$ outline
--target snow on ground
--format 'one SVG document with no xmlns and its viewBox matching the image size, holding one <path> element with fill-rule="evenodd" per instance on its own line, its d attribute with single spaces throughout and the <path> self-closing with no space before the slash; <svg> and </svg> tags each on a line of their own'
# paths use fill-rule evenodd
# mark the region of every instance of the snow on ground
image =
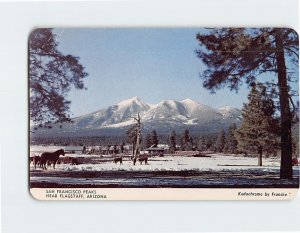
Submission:
<svg viewBox="0 0 300 233">
<path fill-rule="evenodd" d="M 257 166 L 257 158 L 239 156 L 233 155 L 211 154 L 210 157 L 183 157 L 168 155 L 161 157 L 150 157 L 148 161 L 148 165 L 137 163 L 134 167 L 133 163 L 126 157 L 124 157 L 122 165 L 113 163 L 111 155 L 100 156 L 98 155 L 68 154 L 66 156 L 86 158 L 90 158 L 86 161 L 94 161 L 93 164 L 89 163 L 76 165 L 64 164 L 57 164 L 55 169 L 69 171 L 111 171 L 118 170 L 141 171 L 168 171 L 189 170 L 210 171 L 214 170 L 218 171 L 235 170 L 247 170 L 252 169 L 264 171 L 271 170 L 278 170 L 280 166 L 280 160 L 277 158 L 271 158 L 263 159 L 263 166 L 261 167 Z M 30 149 L 32 149 L 31 155 L 38 154 L 42 151 L 54 151 L 59 148 L 53 146 L 43 147 L 36 147 Z M 33 165 L 31 163 L 31 169 L 34 169 Z M 34 151 L 40 151 L 38 153 Z"/>
<path fill-rule="evenodd" d="M 294 187 L 298 187 L 299 181 L 299 166 L 293 166 L 295 179 L 290 181 L 278 179 L 280 164 L 279 158 L 271 158 L 263 159 L 263 166 L 257 166 L 258 158 L 246 157 L 239 155 L 234 155 L 212 154 L 208 157 L 187 157 L 167 155 L 163 157 L 149 157 L 148 165 L 138 163 L 134 166 L 128 156 L 123 156 L 123 164 L 114 164 L 112 155 L 99 156 L 101 155 L 69 154 L 65 156 L 78 157 L 79 165 L 63 164 L 57 164 L 55 171 L 52 167 L 42 171 L 40 167 L 34 168 L 33 164 L 30 164 L 30 177 L 33 187 L 53 187 L 50 185 L 68 185 L 68 187 L 79 185 L 106 187 L 192 187 L 214 186 L 238 187 L 242 186 L 248 187 L 265 186 L 272 187 L 285 187 L 289 185 Z M 42 151 L 56 151 L 59 147 L 51 147 L 31 147 L 31 156 L 35 154 L 40 155 Z M 187 175 L 178 174 L 178 171 L 183 171 Z"/>
</svg>

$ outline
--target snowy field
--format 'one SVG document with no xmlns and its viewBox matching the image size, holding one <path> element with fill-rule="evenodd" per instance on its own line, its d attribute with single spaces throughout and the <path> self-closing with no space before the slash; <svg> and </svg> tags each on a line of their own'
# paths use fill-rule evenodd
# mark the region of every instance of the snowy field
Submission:
<svg viewBox="0 0 300 233">
<path fill-rule="evenodd" d="M 30 164 L 31 181 L 36 185 L 43 183 L 45 187 L 48 183 L 66 185 L 100 185 L 117 187 L 120 185 L 139 187 L 146 185 L 156 187 L 166 186 L 183 187 L 198 187 L 211 184 L 222 185 L 254 185 L 258 184 L 262 185 L 267 184 L 269 185 L 284 184 L 278 179 L 280 166 L 280 160 L 276 158 L 271 158 L 263 159 L 263 167 L 257 166 L 257 158 L 249 157 L 244 157 L 240 155 L 234 155 L 212 154 L 207 157 L 183 157 L 168 155 L 161 157 L 149 157 L 148 165 L 138 163 L 134 166 L 127 156 L 123 158 L 123 164 L 114 164 L 112 155 L 99 156 L 101 155 L 85 155 L 81 154 L 66 154 L 66 156 L 73 157 L 77 157 L 80 164 L 76 165 L 66 164 L 57 164 L 55 170 L 51 167 L 44 171 L 40 167 L 34 168 L 33 164 Z M 299 166 L 295 166 L 294 171 L 295 179 L 292 181 L 284 181 L 288 184 L 298 185 L 299 181 Z M 40 154 L 42 148 L 32 148 L 31 156 Z M 47 147 L 47 151 L 53 151 L 58 148 L 51 148 Z"/>
<path fill-rule="evenodd" d="M 92 163 L 86 163 L 77 165 L 61 164 L 56 165 L 56 169 L 68 171 L 94 171 L 117 170 L 145 171 L 166 170 L 199 170 L 203 171 L 220 170 L 236 170 L 253 169 L 262 170 L 279 169 L 280 161 L 278 158 L 273 158 L 263 159 L 263 166 L 261 167 L 257 166 L 258 160 L 254 157 L 244 157 L 240 155 L 232 155 L 214 154 L 208 155 L 211 157 L 183 157 L 168 155 L 163 156 L 165 157 L 150 157 L 147 165 L 137 163 L 135 167 L 128 157 L 124 157 L 123 164 L 114 164 L 112 155 L 106 155 L 102 156 L 98 155 L 86 155 L 79 153 L 81 154 L 66 154 L 66 156 L 82 158 L 83 161 L 92 161 Z M 60 148 L 56 147 L 48 147 L 36 146 L 31 148 L 32 149 L 31 156 L 35 155 L 39 155 L 43 152 L 48 151 L 54 151 Z M 34 169 L 33 165 L 31 163 L 31 169 Z M 63 156 L 59 157 L 63 159 Z"/>
</svg>

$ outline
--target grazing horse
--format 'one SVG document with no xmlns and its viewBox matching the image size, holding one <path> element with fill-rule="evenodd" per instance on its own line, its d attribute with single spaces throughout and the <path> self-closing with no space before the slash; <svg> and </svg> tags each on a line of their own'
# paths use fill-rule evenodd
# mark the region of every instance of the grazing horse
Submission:
<svg viewBox="0 0 300 233">
<path fill-rule="evenodd" d="M 135 165 L 137 160 L 140 162 L 141 165 L 144 161 L 146 166 L 147 163 L 148 165 L 148 156 L 144 155 L 139 156 L 138 158 L 134 158 L 132 159 L 133 161 L 134 166 Z"/>
<path fill-rule="evenodd" d="M 293 158 L 292 160 L 292 164 L 293 166 L 297 166 L 299 163 L 298 159 L 297 158 Z"/>
<path fill-rule="evenodd" d="M 66 156 L 65 158 L 64 156 L 62 163 L 65 164 L 78 165 L 79 163 L 77 158 L 73 158 L 73 157 Z"/>
<path fill-rule="evenodd" d="M 116 165 L 119 161 L 121 165 L 122 163 L 122 157 L 117 157 L 115 159 L 114 157 L 114 162 Z"/>
<path fill-rule="evenodd" d="M 71 158 L 71 165 L 78 165 L 79 163 L 78 164 L 78 159 L 76 158 Z"/>
<path fill-rule="evenodd" d="M 40 164 L 41 157 L 39 156 L 34 155 L 32 159 L 33 165 L 34 163 L 34 167 L 36 170 L 36 165 L 39 164 Z"/>
<path fill-rule="evenodd" d="M 56 151 L 51 153 L 52 152 L 44 152 L 41 156 L 40 162 L 40 166 L 41 166 L 43 170 L 47 170 L 46 164 L 53 163 L 53 167 L 55 170 L 55 165 L 58 160 L 60 155 L 65 155 L 65 153 L 63 149 L 61 149 Z"/>
<path fill-rule="evenodd" d="M 66 155 L 63 159 L 63 164 L 70 164 L 71 162 L 71 157 L 67 156 Z"/>
<path fill-rule="evenodd" d="M 141 156 L 140 157 L 139 155 L 138 160 L 140 163 L 141 165 L 144 161 L 146 166 L 147 163 L 148 165 L 148 156 L 144 155 Z"/>
</svg>

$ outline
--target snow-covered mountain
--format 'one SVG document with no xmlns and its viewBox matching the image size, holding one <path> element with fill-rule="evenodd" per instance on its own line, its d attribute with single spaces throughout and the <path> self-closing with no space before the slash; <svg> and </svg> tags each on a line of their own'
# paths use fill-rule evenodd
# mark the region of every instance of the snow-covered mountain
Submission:
<svg viewBox="0 0 300 233">
<path fill-rule="evenodd" d="M 227 106 L 219 109 L 215 109 L 209 106 L 197 102 L 190 99 L 186 99 L 181 101 L 169 100 L 160 101 L 160 103 L 151 105 L 146 103 L 137 97 L 133 97 L 133 98 L 122 101 L 116 104 L 92 113 L 78 117 L 72 119 L 73 123 L 66 123 L 61 126 L 53 126 L 52 132 L 69 133 L 71 132 L 83 135 L 85 134 L 90 135 L 92 131 L 100 133 L 111 134 L 124 132 L 127 127 L 135 123 L 132 117 L 136 117 L 139 113 L 142 120 L 144 130 L 152 130 L 154 129 L 159 132 L 169 132 L 173 130 L 189 129 L 191 131 L 215 132 L 222 128 L 226 129 L 230 124 L 235 123 L 239 126 L 241 119 L 241 110 Z"/>
<path fill-rule="evenodd" d="M 237 121 L 241 121 L 242 119 L 241 110 L 237 108 L 234 108 L 229 106 L 226 106 L 222 107 L 218 109 L 219 111 L 223 116 L 224 117 L 230 118 L 232 119 L 236 119 Z"/>
<path fill-rule="evenodd" d="M 104 109 L 82 116 L 73 119 L 73 125 L 77 128 L 86 129 L 90 128 L 91 129 L 107 128 L 111 127 L 114 128 L 119 127 L 123 127 L 132 124 L 132 120 L 131 116 L 135 116 L 138 114 L 142 114 L 149 110 L 150 106 L 141 100 L 137 97 L 133 97 L 133 98 L 121 101 L 117 104 L 108 107 L 108 108 Z"/>
</svg>

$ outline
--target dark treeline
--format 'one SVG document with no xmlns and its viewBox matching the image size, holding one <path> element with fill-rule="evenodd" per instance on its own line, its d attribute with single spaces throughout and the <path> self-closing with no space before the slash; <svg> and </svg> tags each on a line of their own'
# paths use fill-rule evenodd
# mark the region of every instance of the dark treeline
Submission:
<svg viewBox="0 0 300 233">
<path fill-rule="evenodd" d="M 142 135 L 142 140 L 141 145 L 143 149 L 148 148 L 151 146 L 155 146 L 155 147 L 159 144 L 164 144 L 169 146 L 171 151 L 180 150 L 217 150 L 218 137 L 218 133 L 205 134 L 201 133 L 197 134 L 190 134 L 189 130 L 182 131 L 173 131 L 168 134 L 161 134 L 153 130 L 152 132 L 146 133 Z M 40 145 L 75 146 L 88 146 L 111 145 L 120 145 L 124 143 L 131 143 L 131 140 L 126 136 L 67 136 L 61 137 L 34 137 L 30 138 L 31 145 Z M 230 146 L 226 145 L 225 148 L 230 148 Z M 221 130 L 227 134 L 228 129 L 226 131 Z"/>
<path fill-rule="evenodd" d="M 247 150 L 239 148 L 238 143 L 238 139 L 236 133 L 238 129 L 234 123 L 228 129 L 220 129 L 219 133 L 201 134 L 190 134 L 189 130 L 173 131 L 168 134 L 160 134 L 153 130 L 154 131 L 142 135 L 141 148 L 145 149 L 151 146 L 155 147 L 159 144 L 164 144 L 169 146 L 169 152 L 173 153 L 176 151 L 212 151 L 218 153 L 238 154 L 242 153 L 248 156 L 255 156 L 257 152 L 251 149 Z M 72 137 L 37 137 L 31 138 L 31 145 L 46 145 L 69 146 L 81 146 L 120 145 L 124 143 L 130 144 L 131 142 L 128 136 L 76 136 Z M 274 146 L 263 152 L 265 156 L 278 156 L 280 151 L 279 146 Z M 299 154 L 299 145 L 296 140 L 300 139 L 294 130 L 293 145 L 293 154 Z"/>
<path fill-rule="evenodd" d="M 108 145 L 112 145 L 125 143 L 129 143 L 128 137 L 124 136 L 70 136 L 44 137 L 38 136 L 40 137 L 31 137 L 30 140 L 31 145 L 50 145 L 50 144 L 54 145 L 69 146 L 67 145 L 81 146 L 85 145 L 85 146 Z M 209 144 L 213 139 L 217 137 L 217 134 L 199 134 L 190 136 L 191 139 L 196 146 L 198 139 L 205 138 L 208 143 Z M 153 144 L 169 144 L 170 135 L 166 134 L 161 134 L 157 133 L 157 143 Z M 147 133 L 142 135 L 142 148 L 150 147 L 152 142 L 147 142 Z M 181 137 L 185 133 L 181 131 L 176 133 L 175 140 L 177 146 L 181 145 Z"/>
<path fill-rule="evenodd" d="M 48 145 L 67 146 L 71 146 L 69 145 L 76 146 L 87 146 L 108 145 L 120 145 L 125 142 L 126 142 L 126 138 L 125 137 L 117 136 L 80 136 L 78 137 L 39 137 L 31 138 L 31 145 Z"/>
</svg>

